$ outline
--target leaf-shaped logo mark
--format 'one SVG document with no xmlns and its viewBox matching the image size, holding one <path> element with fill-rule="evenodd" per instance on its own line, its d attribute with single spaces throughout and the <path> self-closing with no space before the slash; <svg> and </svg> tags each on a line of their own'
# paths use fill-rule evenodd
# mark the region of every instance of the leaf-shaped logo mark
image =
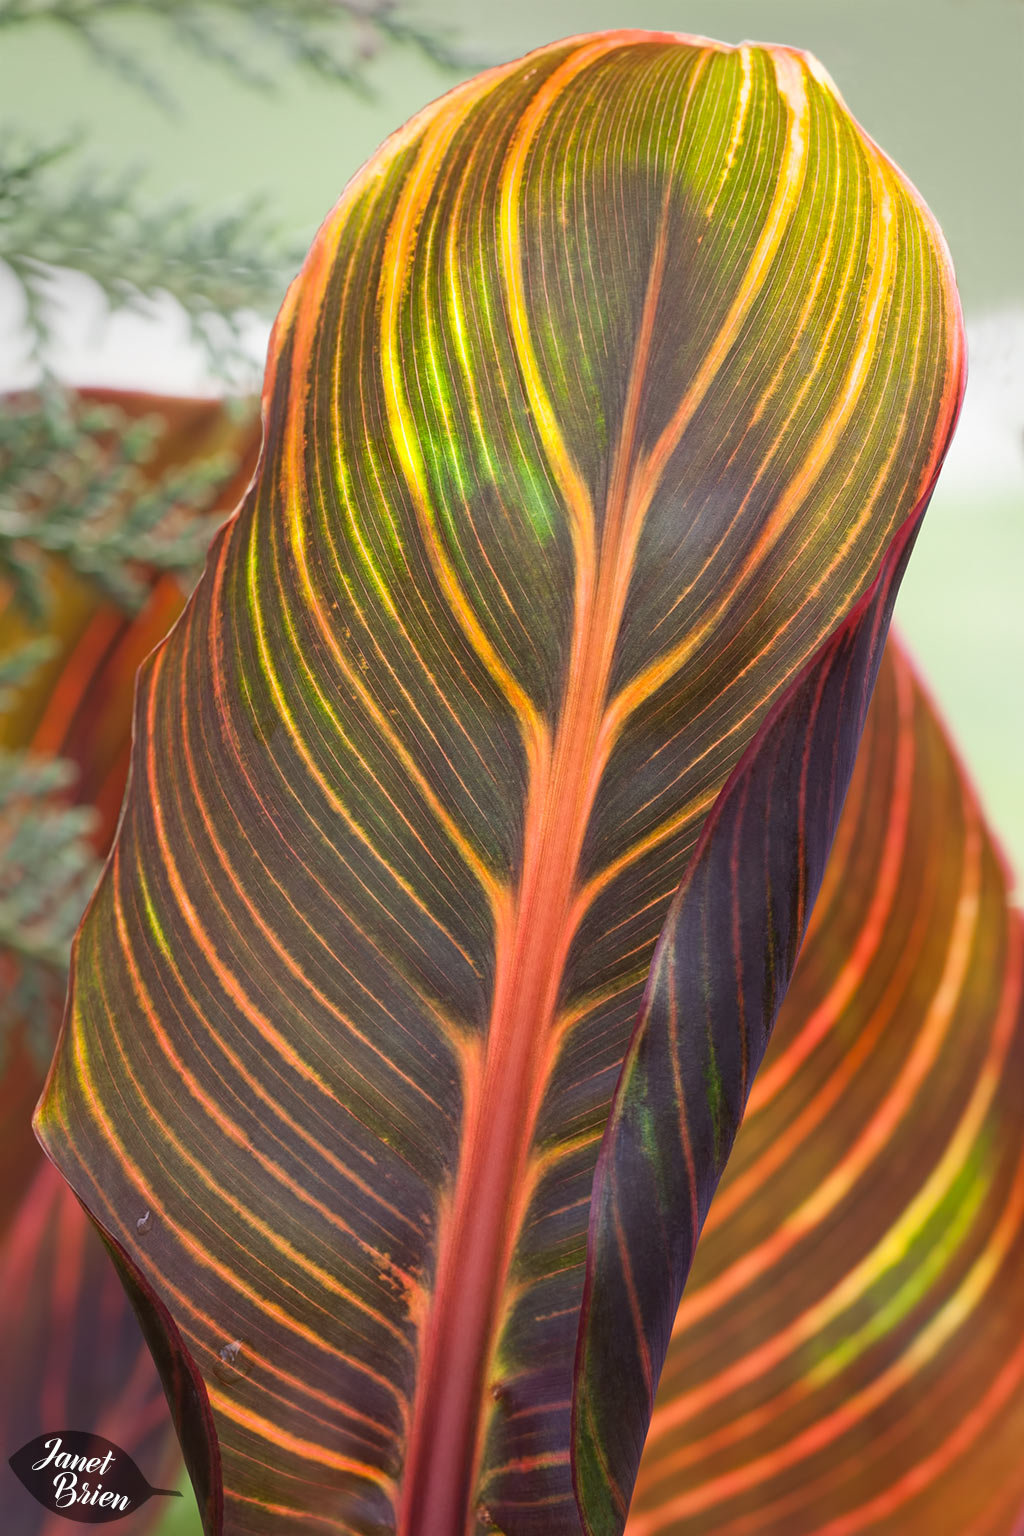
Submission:
<svg viewBox="0 0 1024 1536">
<path fill-rule="evenodd" d="M 180 1491 L 152 1487 L 124 1449 L 101 1436 L 83 1431 L 64 1430 L 35 1437 L 9 1458 L 9 1464 L 30 1494 L 45 1508 L 74 1521 L 99 1524 L 118 1519 L 140 1507 L 153 1495 L 180 1496 Z"/>
</svg>

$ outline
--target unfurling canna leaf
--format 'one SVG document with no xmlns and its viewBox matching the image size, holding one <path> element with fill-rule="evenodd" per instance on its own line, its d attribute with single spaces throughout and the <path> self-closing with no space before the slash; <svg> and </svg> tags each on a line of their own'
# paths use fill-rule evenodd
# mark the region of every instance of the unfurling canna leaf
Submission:
<svg viewBox="0 0 1024 1536">
<path fill-rule="evenodd" d="M 771 712 L 716 802 L 674 900 L 657 944 L 638 1021 L 616 1089 L 593 1188 L 574 1418 L 577 1481 L 588 1530 L 617 1532 L 626 1514 L 670 1334 L 699 1235 L 791 976 L 838 822 L 896 594 L 918 520 L 912 517 L 891 545 L 871 589 Z"/>
<path fill-rule="evenodd" d="M 762 860 L 765 822 L 731 821 L 723 790 L 736 770 L 766 796 L 775 721 L 809 771 L 779 776 L 771 810 L 801 841 L 779 849 L 772 913 L 791 912 L 771 996 L 781 993 L 843 796 L 897 574 L 951 434 L 964 378 L 959 309 L 943 241 L 914 191 L 848 116 L 820 65 L 789 49 L 721 46 L 663 34 L 616 33 L 565 42 L 468 82 L 410 121 L 350 184 L 287 297 L 271 345 L 261 466 L 181 622 L 140 672 L 131 786 L 110 863 L 77 940 L 69 1014 L 38 1122 L 47 1149 L 109 1237 L 163 1369 L 208 1530 L 257 1533 L 304 1528 L 411 1536 L 562 1536 L 621 1527 L 672 1303 L 661 1300 L 659 1341 L 637 1299 L 665 1282 L 647 1269 L 615 1292 L 593 1231 L 586 1319 L 609 1305 L 627 1385 L 645 1348 L 653 1365 L 647 1399 L 616 1406 L 615 1356 L 593 1369 L 586 1331 L 576 1369 L 591 1187 L 611 1100 L 673 893 L 731 826 L 737 860 Z M 826 694 L 835 744 L 824 770 L 806 680 Z M 743 967 L 770 967 L 771 925 L 743 932 Z M 735 1118 L 731 1057 L 707 1090 Z M 651 1159 L 638 1163 L 637 1210 L 656 1206 Z M 573 1481 L 573 1393 L 590 1416 Z"/>
</svg>

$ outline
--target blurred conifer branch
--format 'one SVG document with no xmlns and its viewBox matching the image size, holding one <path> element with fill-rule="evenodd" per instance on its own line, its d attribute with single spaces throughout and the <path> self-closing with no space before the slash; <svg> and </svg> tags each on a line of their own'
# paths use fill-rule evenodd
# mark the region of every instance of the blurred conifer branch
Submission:
<svg viewBox="0 0 1024 1536">
<path fill-rule="evenodd" d="M 70 145 L 32 146 L 7 131 L 0 142 L 0 261 L 19 288 L 23 304 L 23 347 L 44 368 L 56 323 L 50 301 L 57 272 L 78 272 L 98 287 L 109 309 L 146 310 L 159 294 L 172 296 L 186 316 L 193 336 L 225 374 L 242 351 L 242 329 L 248 314 L 272 312 L 300 258 L 298 248 L 289 250 L 258 204 L 209 215 L 183 201 L 148 209 L 137 197 L 137 174 L 111 179 L 85 167 L 73 178 L 61 175 Z"/>
<path fill-rule="evenodd" d="M 116 36 L 116 24 L 127 18 L 160 22 L 181 47 L 218 62 L 249 84 L 265 86 L 274 82 L 268 59 L 309 68 L 322 78 L 370 95 L 366 65 L 390 45 L 405 46 L 445 68 L 470 70 L 481 62 L 458 50 L 443 30 L 422 23 L 412 9 L 394 0 L 0 0 L 0 29 L 39 21 L 56 25 L 86 46 L 96 59 L 142 87 L 166 105 L 172 105 L 164 85 L 145 60 L 142 49 Z"/>
<path fill-rule="evenodd" d="M 95 282 L 110 309 L 143 309 L 160 295 L 170 295 L 186 314 L 193 334 L 225 377 L 244 352 L 241 336 L 247 314 L 274 312 L 306 246 L 287 243 L 259 203 L 209 213 L 184 200 L 149 207 L 139 193 L 139 174 L 103 175 L 80 161 L 72 172 L 70 143 L 33 144 L 8 129 L 0 135 L 0 260 L 21 291 L 25 345 L 36 364 L 44 364 L 53 326 L 51 299 L 57 272 L 78 272 Z M 397 0 L 0 0 L 0 33 L 41 23 L 62 29 L 82 42 L 100 64 L 110 67 L 165 106 L 174 106 L 161 77 L 151 69 L 153 30 L 124 24 L 147 20 L 181 46 L 251 84 L 272 88 L 283 66 L 298 66 L 351 90 L 371 95 L 366 72 L 370 61 L 389 46 L 408 46 L 444 68 L 469 68 L 474 61 L 460 55 L 441 32 L 424 25 Z"/>
<path fill-rule="evenodd" d="M 12 1026 L 24 1021 L 27 1045 L 43 1064 L 53 1047 L 53 1020 L 64 993 L 70 943 L 100 869 L 90 838 L 96 816 L 91 808 L 67 804 L 67 793 L 78 772 L 68 761 L 0 749 L 0 973 L 5 984 L 0 987 L 0 1062 Z"/>
<path fill-rule="evenodd" d="M 130 416 L 116 406 L 81 398 L 48 386 L 42 393 L 8 398 L 0 417 L 0 615 L 15 614 L 20 641 L 0 652 L 0 712 L 18 708 L 22 689 L 40 689 L 36 671 L 61 650 L 53 599 L 64 587 L 53 579 L 61 566 L 70 568 L 129 615 L 147 598 L 157 571 L 184 572 L 186 586 L 224 512 L 208 513 L 237 465 L 237 453 L 208 454 L 185 468 L 159 468 L 167 423 L 155 415 Z M 98 823 L 91 807 L 73 804 L 78 768 L 71 760 L 24 751 L 19 726 L 0 750 L 0 1065 L 12 1030 L 22 1027 L 41 1064 L 48 1057 L 65 984 L 70 942 L 100 868 L 93 839 Z"/>
<path fill-rule="evenodd" d="M 148 484 L 140 472 L 159 432 L 160 422 L 144 418 L 130 421 L 113 407 L 92 406 L 78 411 L 49 402 L 28 401 L 0 415 L 0 574 L 10 582 L 9 596 L 37 623 L 46 620 L 46 556 L 58 555 L 125 611 L 132 612 L 146 596 L 153 570 L 194 571 L 220 518 L 200 516 L 198 509 L 209 504 L 212 489 L 229 475 L 234 465 L 216 457 Z"/>
<path fill-rule="evenodd" d="M 0 656 L 0 717 L 16 702 L 18 688 L 30 680 L 36 669 L 53 655 L 57 647 L 52 637 L 45 634 L 40 634 L 24 642 L 13 652 Z"/>
<path fill-rule="evenodd" d="M 63 995 L 71 940 L 98 873 L 98 818 L 91 807 L 75 804 L 78 763 L 24 749 L 30 738 L 17 713 L 29 699 L 29 721 L 39 701 L 52 696 L 44 667 L 56 656 L 73 664 L 75 639 L 62 635 L 55 602 L 65 589 L 67 567 L 128 615 L 150 595 L 156 572 L 185 572 L 185 588 L 223 514 L 225 487 L 238 470 L 238 452 L 208 452 L 182 467 L 166 468 L 168 422 L 159 415 L 133 415 L 115 406 L 48 387 L 42 394 L 9 397 L 0 416 L 0 617 L 8 621 L 6 649 L 0 644 L 0 715 L 9 709 L 14 724 L 0 750 L 0 1069 L 12 1032 L 20 1031 L 41 1065 L 48 1058 Z"/>
</svg>

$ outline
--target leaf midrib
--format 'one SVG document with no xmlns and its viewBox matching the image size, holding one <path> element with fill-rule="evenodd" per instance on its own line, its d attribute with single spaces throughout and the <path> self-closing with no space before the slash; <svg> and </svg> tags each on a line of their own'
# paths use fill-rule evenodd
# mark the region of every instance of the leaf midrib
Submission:
<svg viewBox="0 0 1024 1536">
<path fill-rule="evenodd" d="M 533 750 L 519 889 L 497 915 L 495 996 L 488 1029 L 479 1049 L 476 1073 L 467 1071 L 464 1148 L 450 1202 L 441 1223 L 436 1286 L 425 1328 L 417 1393 L 409 1434 L 400 1529 L 404 1536 L 467 1530 L 483 1439 L 485 1395 L 515 1243 L 533 1191 L 528 1167 L 536 1123 L 560 1043 L 554 1026 L 566 956 L 583 912 L 577 897 L 580 856 L 601 777 L 614 739 L 607 727 L 607 700 L 614 656 L 649 491 L 636 460 L 637 428 L 667 249 L 667 192 L 636 339 L 595 568 L 578 578 L 573 641 L 563 706 L 553 735 L 544 727 Z"/>
</svg>

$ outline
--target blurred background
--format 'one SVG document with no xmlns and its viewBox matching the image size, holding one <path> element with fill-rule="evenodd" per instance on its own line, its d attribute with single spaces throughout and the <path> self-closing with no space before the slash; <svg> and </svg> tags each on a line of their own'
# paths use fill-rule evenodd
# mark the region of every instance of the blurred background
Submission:
<svg viewBox="0 0 1024 1536">
<path fill-rule="evenodd" d="M 897 621 L 942 708 L 1013 866 L 1024 870 L 1024 189 L 1024 0 L 515 0 L 420 0 L 417 6 L 368 0 L 0 0 L 0 391 L 54 392 L 58 386 L 111 386 L 162 395 L 244 395 L 258 388 L 270 319 L 313 233 L 348 179 L 384 136 L 429 100 L 475 70 L 576 32 L 631 26 L 793 44 L 819 55 L 863 126 L 915 182 L 943 225 L 957 271 L 969 333 L 970 377 L 963 418 L 898 601 Z M 20 524 L 11 508 L 12 456 L 24 449 L 11 400 L 0 407 L 0 547 L 17 555 Z M 141 543 L 118 545 L 129 587 L 139 558 L 161 569 L 191 569 L 196 543 L 154 545 L 147 523 Z M 221 515 L 237 492 L 228 465 L 213 493 L 209 476 L 187 492 L 203 511 Z M 161 1536 L 192 1536 L 200 1528 L 191 1491 L 162 1517 Z M 93 871 L 84 855 L 71 869 L 62 920 L 68 932 Z M 211 449 L 245 451 L 244 428 L 204 420 Z M 78 437 L 62 438 L 63 488 Z M 88 826 L 64 825 L 61 858 Z M 75 543 L 64 513 L 51 547 Z M 0 686 L 7 682 L 3 651 L 12 634 L 0 627 Z M 87 559 L 100 563 L 108 546 L 94 539 Z M 23 792 L 0 783 L 0 808 Z M 142 655 L 160 629 L 137 640 Z"/>
</svg>

